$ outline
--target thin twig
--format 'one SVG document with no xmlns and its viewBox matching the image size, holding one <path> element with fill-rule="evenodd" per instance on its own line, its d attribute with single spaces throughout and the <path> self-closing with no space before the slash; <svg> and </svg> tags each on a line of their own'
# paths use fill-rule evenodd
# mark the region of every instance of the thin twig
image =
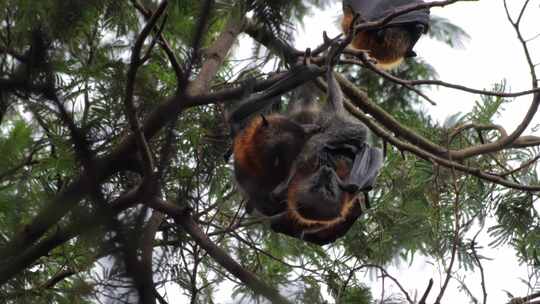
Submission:
<svg viewBox="0 0 540 304">
<path fill-rule="evenodd" d="M 162 32 L 165 26 L 167 19 L 168 15 L 165 15 L 162 20 L 161 24 L 153 38 L 147 50 L 145 55 L 140 59 L 140 64 L 143 65 L 150 57 L 153 49 L 155 45 L 161 36 L 162 36 Z"/>
<path fill-rule="evenodd" d="M 418 304 L 426 304 L 426 301 L 429 294 L 433 286 L 434 280 L 431 278 L 428 283 L 428 285 Z"/>
<path fill-rule="evenodd" d="M 502 177 L 504 177 L 515 173 L 529 167 L 530 166 L 540 159 L 540 155 L 537 155 L 537 156 L 523 163 L 523 164 L 516 168 L 510 171 L 499 174 L 498 175 Z"/>
<path fill-rule="evenodd" d="M 137 117 L 137 112 L 133 102 L 133 94 L 136 74 L 138 69 L 143 62 L 141 61 L 140 54 L 144 42 L 156 24 L 160 16 L 163 14 L 168 3 L 167 1 L 162 1 L 155 13 L 153 15 L 144 27 L 137 39 L 132 50 L 131 59 L 127 76 L 127 80 L 124 103 L 126 114 L 131 130 L 135 136 L 138 148 L 143 161 L 144 179 L 143 183 L 148 183 L 153 175 L 153 160 L 152 153 L 144 135 L 139 121 Z"/>
<path fill-rule="evenodd" d="M 0 173 L 0 182 L 4 180 L 6 178 L 11 176 L 21 169 L 27 166 L 31 166 L 40 162 L 33 159 L 35 153 L 36 153 L 42 148 L 39 146 L 35 146 L 26 157 L 25 160 L 18 165 Z"/>
<path fill-rule="evenodd" d="M 479 236 L 485 225 L 486 224 L 482 224 L 481 228 L 478 231 L 473 238 L 470 246 L 472 253 L 477 265 L 478 266 L 480 270 L 481 280 L 480 284 L 482 289 L 483 297 L 483 304 L 487 304 L 487 299 L 488 293 L 487 295 L 485 276 L 484 269 L 477 252 L 475 246 L 477 237 Z"/>
<path fill-rule="evenodd" d="M 359 267 L 366 267 L 375 268 L 381 271 L 385 277 L 387 277 L 391 279 L 405 296 L 407 300 L 410 304 L 414 304 L 414 302 L 407 291 L 405 289 L 398 280 L 387 272 L 386 269 L 378 265 L 374 264 L 365 264 Z"/>
<path fill-rule="evenodd" d="M 454 205 L 454 235 L 452 244 L 452 248 L 450 262 L 446 270 L 446 274 L 445 279 L 438 295 L 434 303 L 436 304 L 440 304 L 452 276 L 452 272 L 453 266 L 455 262 L 460 239 L 460 229 L 461 231 L 460 222 L 460 195 L 463 184 L 458 186 L 458 177 L 456 171 L 453 166 L 451 169 L 453 180 L 453 186 L 455 195 L 454 202 L 453 207 Z"/>
<path fill-rule="evenodd" d="M 518 26 L 519 26 L 523 16 L 530 1 L 531 0 L 526 0 L 522 7 L 518 17 L 515 24 Z"/>
<path fill-rule="evenodd" d="M 368 59 L 366 53 L 362 52 L 360 57 L 360 61 L 347 59 L 343 60 L 343 62 L 348 62 L 354 64 L 361 64 L 368 67 L 371 70 L 386 79 L 399 84 L 414 92 L 421 97 L 427 101 L 432 105 L 437 105 L 435 101 L 434 101 L 428 96 L 419 90 L 415 88 L 411 85 L 399 78 L 394 76 L 387 72 L 379 68 Z"/>
<path fill-rule="evenodd" d="M 514 22 L 511 16 L 507 5 L 507 1 L 503 0 L 503 2 L 507 18 L 513 27 L 523 48 L 530 71 L 532 80 L 532 87 L 537 89 L 538 85 L 538 80 L 534 66 L 533 60 L 527 45 L 526 41 L 522 35 L 519 25 L 519 21 L 521 21 L 521 17 L 524 13 L 525 9 L 530 1 L 528 0 L 524 3 L 520 12 L 520 17 L 518 17 L 518 21 Z"/>
<path fill-rule="evenodd" d="M 534 88 L 529 90 L 514 92 L 503 92 L 477 89 L 440 80 L 431 80 L 427 79 L 415 80 L 403 79 L 393 75 L 380 69 L 375 66 L 374 72 L 378 73 L 382 76 L 393 82 L 404 85 L 414 86 L 429 85 L 445 87 L 479 95 L 499 97 L 510 98 L 518 97 L 526 95 L 529 95 L 540 92 L 540 88 Z M 352 48 L 348 48 L 343 52 L 360 58 L 364 52 Z M 361 64 L 355 60 L 345 59 L 341 61 L 344 63 Z"/>
<path fill-rule="evenodd" d="M 158 35 L 160 45 L 163 50 L 168 58 L 172 66 L 176 76 L 178 84 L 184 78 L 183 75 L 184 73 L 175 55 L 168 42 L 162 33 Z M 148 10 L 141 4 L 136 0 L 130 0 L 133 5 L 144 17 L 147 22 L 149 21 L 153 14 L 153 13 Z"/>
</svg>

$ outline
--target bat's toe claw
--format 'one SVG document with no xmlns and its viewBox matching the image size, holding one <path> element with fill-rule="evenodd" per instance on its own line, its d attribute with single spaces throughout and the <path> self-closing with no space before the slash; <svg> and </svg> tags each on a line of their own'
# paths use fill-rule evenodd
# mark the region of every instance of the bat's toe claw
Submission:
<svg viewBox="0 0 540 304">
<path fill-rule="evenodd" d="M 309 65 L 311 62 L 311 48 L 307 48 L 304 55 L 303 64 L 305 65 Z"/>
<path fill-rule="evenodd" d="M 339 185 L 342 190 L 349 193 L 356 193 L 360 190 L 358 186 L 355 184 L 341 184 Z"/>
<path fill-rule="evenodd" d="M 371 64 L 376 65 L 378 64 L 378 60 L 376 58 L 372 57 L 371 52 L 369 50 L 365 50 L 363 53 L 363 55 L 364 59 L 371 63 Z"/>
</svg>

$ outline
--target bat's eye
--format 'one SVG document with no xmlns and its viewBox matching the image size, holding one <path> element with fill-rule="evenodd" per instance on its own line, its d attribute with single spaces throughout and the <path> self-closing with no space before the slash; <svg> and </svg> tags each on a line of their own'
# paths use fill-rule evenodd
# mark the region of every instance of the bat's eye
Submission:
<svg viewBox="0 0 540 304">
<path fill-rule="evenodd" d="M 378 43 L 383 43 L 384 41 L 385 31 L 383 28 L 382 30 L 378 30 L 375 35 L 375 38 Z"/>
</svg>

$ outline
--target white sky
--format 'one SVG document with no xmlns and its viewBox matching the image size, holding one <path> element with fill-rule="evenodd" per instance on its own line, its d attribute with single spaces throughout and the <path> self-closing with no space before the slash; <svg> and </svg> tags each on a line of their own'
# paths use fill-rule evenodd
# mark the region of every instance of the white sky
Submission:
<svg viewBox="0 0 540 304">
<path fill-rule="evenodd" d="M 441 80 L 480 89 L 490 89 L 492 85 L 506 79 L 511 91 L 518 91 L 530 89 L 531 83 L 529 72 L 522 49 L 505 15 L 502 0 L 484 0 L 477 2 L 458 3 L 445 8 L 433 8 L 432 14 L 446 18 L 466 31 L 471 37 L 463 49 L 455 50 L 442 43 L 424 38 L 420 40 L 415 48 L 416 53 L 436 68 Z M 527 267 L 517 265 L 513 250 L 507 249 L 492 250 L 484 249 L 481 254 L 494 260 L 484 262 L 489 304 L 508 303 L 504 290 L 523 297 L 529 291 L 520 280 L 528 277 Z M 439 280 L 441 276 L 433 262 L 417 257 L 412 265 L 402 263 L 398 266 L 392 266 L 387 269 L 391 275 L 399 279 L 413 297 L 416 288 L 420 298 L 430 277 L 436 281 L 427 303 L 433 303 L 438 292 Z M 322 42 L 322 33 L 325 29 L 331 37 L 339 33 L 336 21 L 341 12 L 341 1 L 336 1 L 336 4 L 324 11 L 314 11 L 313 15 L 305 19 L 303 28 L 299 28 L 295 44 L 296 49 L 314 48 Z M 425 109 L 435 118 L 442 121 L 447 117 L 458 112 L 467 112 L 478 98 L 478 96 L 459 91 L 441 88 L 429 91 L 428 95 L 437 102 L 438 106 L 431 106 L 426 102 Z M 516 99 L 508 105 L 500 121 L 509 131 L 513 130 L 530 105 L 531 95 Z M 532 0 L 527 14 L 522 21 L 523 33 L 526 39 L 540 33 L 540 0 Z M 469 303 L 469 298 L 463 293 L 459 292 L 455 281 L 451 281 L 442 303 Z M 471 290 L 480 302 L 482 301 L 479 274 L 468 273 L 466 280 Z M 237 58 L 247 58 L 251 56 L 251 48 L 249 39 L 243 39 L 237 51 Z M 223 296 L 217 303 L 231 303 L 231 299 L 226 297 L 232 292 L 228 283 L 220 289 L 219 294 Z M 540 39 L 532 44 L 532 56 L 536 63 L 540 63 Z M 512 8 L 518 9 L 524 0 L 507 0 Z M 400 292 L 387 281 L 386 295 Z M 372 290 L 376 299 L 380 294 L 380 284 L 374 284 Z M 486 236 L 479 238 L 480 244 L 486 248 L 490 240 Z M 532 134 L 532 129 L 540 120 L 536 119 L 525 133 Z M 366 277 L 366 284 L 371 279 Z"/>
</svg>

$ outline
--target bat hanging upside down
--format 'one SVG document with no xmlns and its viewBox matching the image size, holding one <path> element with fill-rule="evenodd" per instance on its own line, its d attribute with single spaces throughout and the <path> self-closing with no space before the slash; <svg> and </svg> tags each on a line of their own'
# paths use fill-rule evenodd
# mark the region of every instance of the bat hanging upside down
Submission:
<svg viewBox="0 0 540 304">
<path fill-rule="evenodd" d="M 351 46 L 357 49 L 368 51 L 371 58 L 376 59 L 378 67 L 388 70 L 398 66 L 402 62 L 404 58 L 417 56 L 413 48 L 421 35 L 427 32 L 429 24 L 429 9 L 421 9 L 398 16 L 390 21 L 387 25 L 377 29 L 363 31 L 359 31 L 352 40 Z M 343 0 L 343 17 L 341 23 L 342 29 L 344 33 L 348 33 L 355 15 L 359 14 L 358 22 L 377 21 L 398 9 L 411 5 L 425 3 L 421 0 Z"/>
</svg>

